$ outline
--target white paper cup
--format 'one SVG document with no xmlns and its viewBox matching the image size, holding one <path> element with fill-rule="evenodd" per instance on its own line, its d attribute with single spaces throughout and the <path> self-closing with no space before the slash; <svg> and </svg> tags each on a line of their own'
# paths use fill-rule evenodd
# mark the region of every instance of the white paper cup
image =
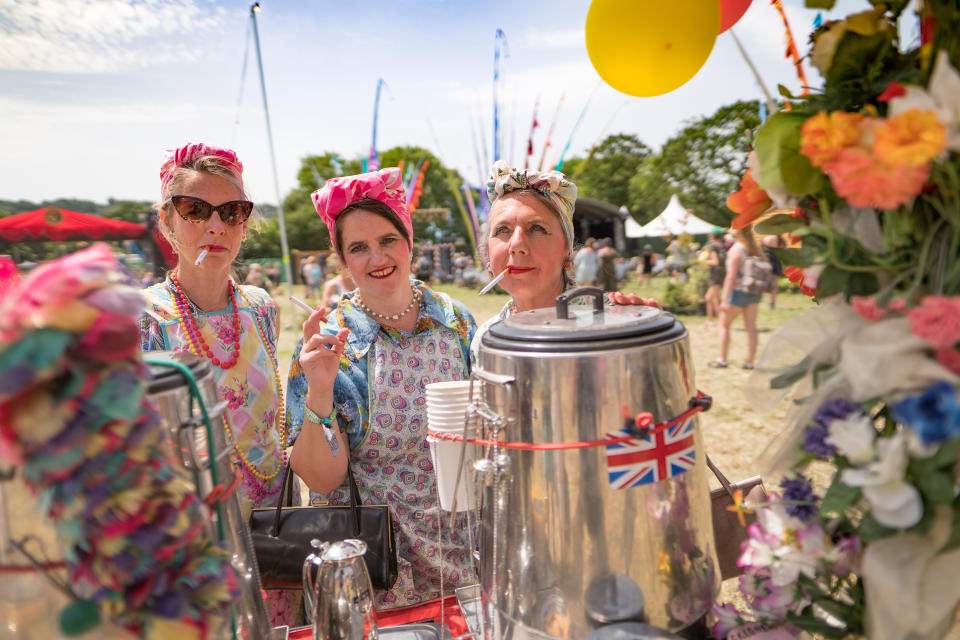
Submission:
<svg viewBox="0 0 960 640">
<path fill-rule="evenodd" d="M 454 490 L 457 484 L 457 476 L 459 465 L 461 448 L 464 444 L 459 441 L 438 439 L 427 435 L 427 440 L 431 453 L 436 480 L 439 501 L 441 509 L 449 512 L 453 507 Z M 467 443 L 464 459 L 456 502 L 458 512 L 473 509 L 475 501 L 471 478 L 471 472 L 474 459 L 474 446 Z M 461 426 L 460 433 L 464 432 Z"/>
<path fill-rule="evenodd" d="M 436 431 L 452 432 L 453 431 L 462 433 L 465 427 L 465 423 L 463 419 L 450 419 L 432 418 L 428 416 L 428 429 L 432 429 Z"/>
</svg>

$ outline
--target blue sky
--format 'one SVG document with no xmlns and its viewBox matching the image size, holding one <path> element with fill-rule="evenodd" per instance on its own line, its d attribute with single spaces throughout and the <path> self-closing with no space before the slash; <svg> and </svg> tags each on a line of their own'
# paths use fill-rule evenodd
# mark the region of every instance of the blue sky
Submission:
<svg viewBox="0 0 960 640">
<path fill-rule="evenodd" d="M 248 190 L 257 202 L 276 202 L 255 54 L 251 44 L 244 78 L 241 74 L 250 23 L 249 2 L 194 0 L 0 0 L 0 199 L 74 197 L 96 200 L 156 198 L 161 151 L 192 140 L 235 148 L 244 164 Z M 473 182 L 480 180 L 470 128 L 481 129 L 488 152 L 491 144 L 493 55 L 496 29 L 505 30 L 508 53 L 501 66 L 505 156 L 521 162 L 535 100 L 540 96 L 539 127 L 535 142 L 537 160 L 562 92 L 566 93 L 546 162 L 554 162 L 599 78 L 589 62 L 583 34 L 589 0 L 500 1 L 436 0 L 263 0 L 258 21 L 281 193 L 294 186 L 301 157 L 330 150 L 352 158 L 370 146 L 374 92 L 379 77 L 388 83 L 380 105 L 378 148 L 414 143 L 429 148 Z M 656 149 L 688 119 L 711 113 L 725 103 L 763 96 L 728 33 L 720 35 L 705 66 L 687 84 L 663 96 L 635 99 L 601 84 L 572 142 L 570 158 L 610 133 L 631 132 Z M 735 30 L 772 92 L 780 82 L 797 92 L 800 84 L 784 54 L 783 24 L 768 0 L 755 0 Z M 817 12 L 804 8 L 803 0 L 783 0 L 801 53 Z M 825 19 L 868 7 L 866 0 L 842 0 Z M 820 75 L 807 64 L 808 79 L 817 85 Z"/>
</svg>

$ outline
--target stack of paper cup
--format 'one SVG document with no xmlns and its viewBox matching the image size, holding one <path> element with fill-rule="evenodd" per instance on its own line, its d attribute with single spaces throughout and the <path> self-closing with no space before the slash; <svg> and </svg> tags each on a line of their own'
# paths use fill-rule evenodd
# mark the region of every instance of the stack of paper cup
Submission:
<svg viewBox="0 0 960 640">
<path fill-rule="evenodd" d="M 432 383 L 426 385 L 427 411 L 428 427 L 431 431 L 462 435 L 465 435 L 466 411 L 470 403 L 470 380 Z M 441 508 L 448 511 L 452 510 L 463 442 L 436 438 L 428 435 L 427 440 L 429 444 L 436 478 L 439 500 Z M 457 492 L 456 506 L 458 511 L 473 509 L 475 500 L 470 475 L 474 458 L 474 446 L 467 443 L 462 468 L 462 475 Z"/>
</svg>

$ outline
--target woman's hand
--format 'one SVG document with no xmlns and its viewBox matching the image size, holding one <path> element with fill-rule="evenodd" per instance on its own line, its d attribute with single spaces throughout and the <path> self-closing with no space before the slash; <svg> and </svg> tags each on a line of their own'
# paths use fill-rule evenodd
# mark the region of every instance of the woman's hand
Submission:
<svg viewBox="0 0 960 640">
<path fill-rule="evenodd" d="M 608 297 L 611 303 L 617 305 L 637 305 L 648 306 L 662 309 L 662 307 L 654 298 L 643 298 L 634 293 L 627 293 L 616 291 L 608 293 Z"/>
<path fill-rule="evenodd" d="M 326 310 L 321 308 L 314 311 L 303 325 L 303 344 L 299 360 L 308 382 L 307 404 L 315 411 L 322 415 L 327 414 L 332 410 L 332 395 L 333 385 L 339 368 L 339 364 L 349 330 L 345 328 L 340 329 L 336 335 L 324 334 L 319 331 L 326 318 Z"/>
</svg>

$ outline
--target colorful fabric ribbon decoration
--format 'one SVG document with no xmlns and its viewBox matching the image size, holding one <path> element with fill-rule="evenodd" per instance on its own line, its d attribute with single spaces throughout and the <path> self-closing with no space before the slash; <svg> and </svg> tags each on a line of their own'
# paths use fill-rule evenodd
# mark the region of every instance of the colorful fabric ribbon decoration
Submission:
<svg viewBox="0 0 960 640">
<path fill-rule="evenodd" d="M 345 208 L 353 203 L 366 198 L 374 199 L 384 203 L 397 214 L 407 232 L 407 238 L 412 247 L 413 231 L 411 217 L 406 204 L 406 198 L 400 168 L 392 167 L 358 175 L 330 178 L 323 187 L 313 192 L 312 201 L 320 217 L 327 225 L 332 246 L 336 247 L 334 229 L 336 219 Z"/>
<path fill-rule="evenodd" d="M 37 268 L 22 280 L 13 280 L 0 290 L 0 458 L 22 467 L 22 475 L 57 530 L 73 591 L 107 609 L 117 622 L 140 632 L 159 627 L 178 629 L 178 640 L 203 637 L 208 631 L 208 613 L 222 619 L 236 593 L 236 578 L 227 553 L 204 534 L 205 515 L 180 463 L 168 457 L 166 428 L 144 395 L 148 371 L 140 359 L 138 318 L 144 303 L 137 289 L 121 283 L 126 279 L 107 244 L 98 245 Z"/>
<path fill-rule="evenodd" d="M 557 171 L 542 172 L 530 169 L 521 170 L 511 167 L 507 161 L 499 160 L 492 167 L 486 183 L 487 193 L 492 206 L 498 198 L 513 191 L 532 190 L 537 191 L 551 201 L 560 217 L 569 250 L 572 250 L 574 238 L 573 217 L 577 195 L 577 186 L 562 173 Z"/>
<path fill-rule="evenodd" d="M 177 149 L 167 150 L 164 155 L 160 170 L 161 186 L 161 199 L 165 196 L 168 185 L 176 169 L 204 156 L 215 156 L 222 159 L 224 166 L 232 172 L 242 187 L 242 176 L 243 166 L 234 151 L 220 148 L 202 143 L 189 143 Z"/>
</svg>

